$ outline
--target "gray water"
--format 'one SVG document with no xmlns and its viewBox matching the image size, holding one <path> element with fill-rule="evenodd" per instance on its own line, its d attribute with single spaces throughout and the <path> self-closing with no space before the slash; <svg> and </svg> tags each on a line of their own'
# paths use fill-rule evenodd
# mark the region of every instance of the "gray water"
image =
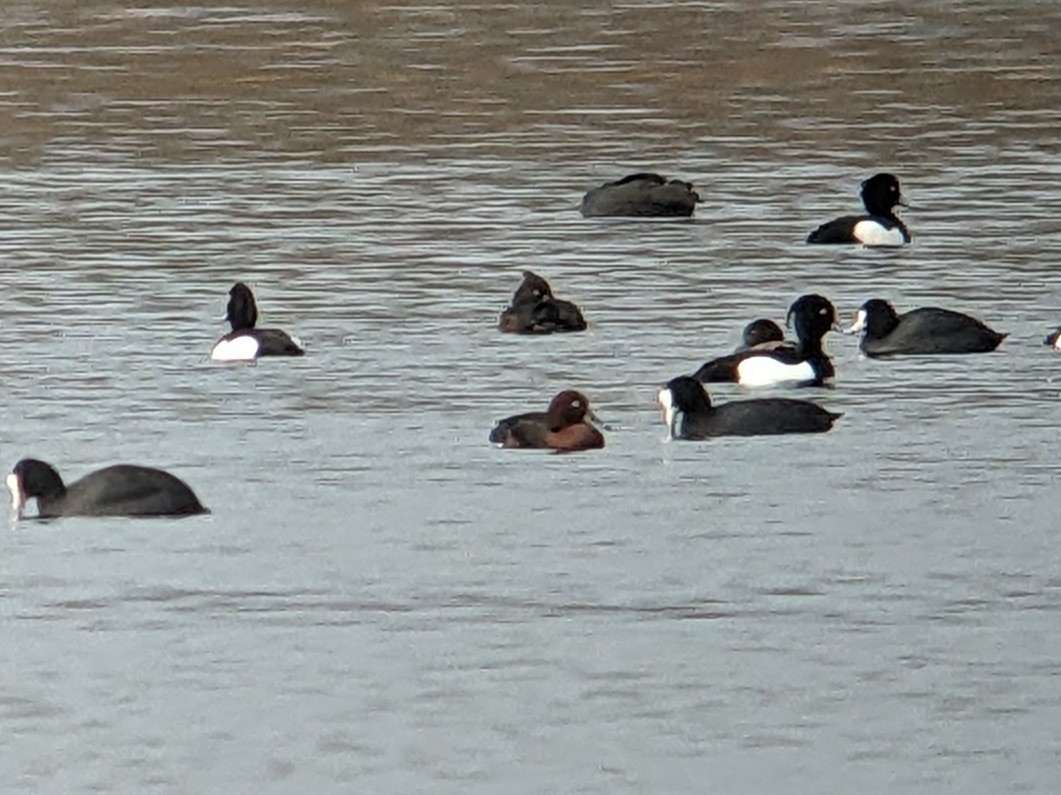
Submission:
<svg viewBox="0 0 1061 795">
<path fill-rule="evenodd" d="M 1061 359 L 1040 341 L 1061 320 L 1060 7 L 1052 1 L 466 5 L 248 0 L 225 5 L 43 0 L 8 4 L 0 37 L 0 210 L 3 461 L 40 456 L 71 480 L 108 462 L 162 465 L 189 482 L 213 513 L 184 520 L 85 519 L 10 522 L 0 550 L 0 791 L 174 793 L 1052 793 L 1061 790 L 1061 564 L 1056 553 L 1056 430 L 1061 418 Z M 883 361 L 860 359 L 854 338 L 830 336 L 837 386 L 805 395 L 845 415 L 830 435 L 668 444 L 653 400 L 659 384 L 734 346 L 748 319 L 775 317 L 808 290 L 829 295 L 846 319 L 868 297 L 966 310 L 1011 335 L 996 354 Z M 608 426 L 606 450 L 567 456 L 496 450 L 485 439 L 496 418 L 542 407 L 563 387 L 584 389 Z M 694 180 L 706 199 L 693 222 L 583 221 L 575 208 L 588 187 L 642 168 Z M 817 223 L 858 208 L 858 181 L 881 169 L 898 173 L 910 202 L 911 247 L 884 251 L 802 245 Z M 307 357 L 231 367 L 208 361 L 234 280 L 254 286 L 264 321 L 299 335 Z M 527 267 L 586 311 L 586 334 L 530 339 L 498 335 L 493 324 Z M 749 396 L 720 384 L 717 401 Z"/>
</svg>

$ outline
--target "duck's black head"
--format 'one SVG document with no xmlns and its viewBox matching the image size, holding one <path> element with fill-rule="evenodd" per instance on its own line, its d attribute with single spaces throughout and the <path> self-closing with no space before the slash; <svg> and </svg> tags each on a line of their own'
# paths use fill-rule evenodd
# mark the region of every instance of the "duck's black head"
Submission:
<svg viewBox="0 0 1061 795">
<path fill-rule="evenodd" d="M 687 417 L 708 414 L 712 410 L 709 396 L 702 383 L 692 377 L 682 376 L 670 380 L 659 392 L 657 397 L 663 421 L 671 438 L 681 438 Z"/>
<path fill-rule="evenodd" d="M 784 337 L 783 330 L 773 321 L 769 319 L 757 319 L 746 325 L 742 333 L 743 348 L 753 348 L 764 343 L 783 341 Z"/>
<path fill-rule="evenodd" d="M 237 282 L 231 289 L 226 313 L 226 317 L 231 326 L 233 331 L 253 329 L 257 321 L 258 314 L 255 300 L 250 288 L 241 282 Z"/>
<path fill-rule="evenodd" d="M 885 337 L 893 331 L 899 323 L 899 315 L 890 303 L 882 299 L 872 299 L 865 302 L 859 310 L 855 322 L 855 330 L 863 330 L 867 337 L 876 339 Z"/>
<path fill-rule="evenodd" d="M 8 480 L 8 485 L 14 493 L 16 485 L 24 501 L 32 497 L 55 498 L 62 497 L 66 491 L 65 485 L 56 470 L 48 464 L 40 460 L 27 458 L 19 461 L 15 466 Z"/>
<path fill-rule="evenodd" d="M 829 300 L 819 294 L 808 294 L 801 297 L 794 302 L 789 309 L 786 322 L 793 328 L 801 345 L 818 345 L 825 333 L 837 327 L 837 317 L 835 308 Z"/>
<path fill-rule="evenodd" d="M 899 180 L 893 175 L 889 173 L 879 173 L 863 182 L 861 188 L 861 197 L 868 213 L 876 216 L 889 217 L 893 215 L 892 207 L 905 205 L 900 188 Z"/>
<path fill-rule="evenodd" d="M 700 381 L 688 376 L 682 376 L 670 380 L 660 392 L 660 402 L 666 411 L 667 407 L 686 413 L 698 413 L 711 408 L 710 398 L 706 390 Z"/>
</svg>

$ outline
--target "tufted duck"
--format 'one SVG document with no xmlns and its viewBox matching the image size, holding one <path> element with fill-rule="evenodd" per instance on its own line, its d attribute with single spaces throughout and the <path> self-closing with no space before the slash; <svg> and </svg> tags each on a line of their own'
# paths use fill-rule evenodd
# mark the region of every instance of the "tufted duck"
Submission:
<svg viewBox="0 0 1061 795">
<path fill-rule="evenodd" d="M 238 282 L 231 288 L 226 315 L 233 331 L 217 341 L 211 353 L 211 359 L 218 361 L 248 361 L 264 356 L 303 356 L 304 351 L 298 343 L 284 331 L 276 329 L 255 329 L 258 314 L 254 297 L 250 289 L 242 282 Z"/>
<path fill-rule="evenodd" d="M 880 173 L 862 182 L 861 196 L 868 215 L 839 217 L 822 225 L 808 235 L 807 242 L 815 244 L 833 244 L 856 243 L 873 246 L 897 246 L 910 242 L 910 235 L 905 225 L 895 214 L 893 209 L 896 205 L 905 207 L 898 179 L 889 173 Z"/>
<path fill-rule="evenodd" d="M 822 339 L 825 333 L 838 327 L 835 309 L 829 300 L 818 294 L 809 294 L 801 297 L 790 306 L 787 320 L 794 328 L 798 342 L 793 348 L 777 347 L 771 349 L 753 348 L 711 360 L 700 367 L 693 377 L 702 382 L 736 382 L 746 386 L 762 386 L 790 382 L 806 386 L 821 385 L 835 374 L 833 364 L 823 350 Z"/>
</svg>

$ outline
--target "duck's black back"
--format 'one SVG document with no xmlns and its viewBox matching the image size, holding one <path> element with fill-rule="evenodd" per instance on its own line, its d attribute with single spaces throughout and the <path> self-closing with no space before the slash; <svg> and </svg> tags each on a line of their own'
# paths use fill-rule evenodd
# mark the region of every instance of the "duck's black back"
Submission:
<svg viewBox="0 0 1061 795">
<path fill-rule="evenodd" d="M 603 185 L 588 192 L 582 200 L 581 211 L 584 216 L 665 217 L 688 217 L 692 215 L 700 198 L 690 183 L 677 180 L 667 181 L 656 173 L 637 173 Z"/>
<path fill-rule="evenodd" d="M 114 465 L 93 472 L 68 486 L 64 496 L 54 501 L 37 498 L 41 516 L 77 515 L 108 516 L 186 515 L 202 513 L 206 510 L 189 487 L 177 477 L 163 470 L 133 465 Z"/>
<path fill-rule="evenodd" d="M 586 330 L 586 323 L 579 309 L 574 303 L 561 299 L 548 297 L 534 303 L 524 302 L 515 304 L 501 313 L 498 325 L 502 331 L 526 334 L 547 334 L 555 332 L 568 332 Z"/>
<path fill-rule="evenodd" d="M 867 216 L 850 215 L 837 218 L 821 225 L 809 234 L 806 242 L 814 244 L 847 244 L 854 241 L 854 230 L 856 225 Z"/>
<path fill-rule="evenodd" d="M 488 441 L 508 447 L 523 447 L 542 448 L 546 447 L 546 438 L 550 429 L 549 418 L 547 412 L 530 412 L 501 419 L 492 430 Z"/>
<path fill-rule="evenodd" d="M 708 438 L 718 436 L 740 436 L 773 435 L 793 433 L 818 433 L 830 430 L 834 421 L 841 415 L 829 412 L 812 402 L 785 398 L 764 398 L 758 399 L 734 401 L 714 406 L 709 411 L 685 417 L 682 437 L 691 439 Z"/>
<path fill-rule="evenodd" d="M 976 319 L 955 311 L 934 307 L 916 309 L 899 316 L 897 325 L 886 335 L 878 338 L 865 334 L 861 342 L 861 348 L 868 356 L 882 356 L 908 354 L 919 355 L 990 352 L 994 350 L 1007 335 L 995 331 Z"/>
<path fill-rule="evenodd" d="M 258 340 L 260 345 L 257 356 L 302 356 L 306 353 L 289 334 L 279 329 L 264 328 L 255 330 L 254 333 Z"/>
</svg>

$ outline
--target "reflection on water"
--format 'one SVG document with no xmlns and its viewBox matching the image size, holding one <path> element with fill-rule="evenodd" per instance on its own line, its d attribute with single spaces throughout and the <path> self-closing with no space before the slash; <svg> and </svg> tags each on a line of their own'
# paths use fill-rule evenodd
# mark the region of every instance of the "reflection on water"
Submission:
<svg viewBox="0 0 1061 795">
<path fill-rule="evenodd" d="M 1057 143 L 1061 9 L 1056 3 L 760 3 L 437 5 L 358 3 L 114 4 L 13 3 L 0 36 L 4 168 L 0 252 L 8 273 L 0 305 L 6 395 L 0 428 L 4 462 L 35 454 L 72 479 L 114 460 L 162 464 L 190 482 L 214 513 L 192 520 L 23 522 L 5 532 L 0 587 L 5 623 L 0 777 L 5 791 L 261 791 L 702 792 L 707 779 L 726 789 L 828 791 L 1053 792 L 1057 788 L 1058 659 L 1051 644 L 1060 578 L 1052 545 L 1059 361 L 1040 339 L 1061 320 Z M 658 384 L 732 347 L 749 318 L 781 317 L 798 294 L 824 292 L 846 317 L 868 297 L 960 308 L 1011 334 L 997 354 L 955 359 L 861 360 L 854 339 L 829 335 L 838 385 L 807 395 L 845 415 L 826 436 L 667 445 L 652 399 Z M 565 386 L 585 389 L 610 428 L 606 450 L 579 457 L 494 451 L 485 438 L 496 418 L 540 406 Z M 902 178 L 914 244 L 893 252 L 802 245 L 819 222 L 857 208 L 859 180 L 886 167 Z M 706 200 L 690 223 L 581 219 L 576 206 L 586 188 L 641 168 L 694 180 Z M 232 281 L 251 283 L 267 323 L 296 333 L 309 347 L 305 359 L 230 367 L 208 362 Z M 494 322 L 527 267 L 584 308 L 588 332 L 541 340 L 498 335 Z M 720 384 L 718 401 L 742 397 Z"/>
</svg>

